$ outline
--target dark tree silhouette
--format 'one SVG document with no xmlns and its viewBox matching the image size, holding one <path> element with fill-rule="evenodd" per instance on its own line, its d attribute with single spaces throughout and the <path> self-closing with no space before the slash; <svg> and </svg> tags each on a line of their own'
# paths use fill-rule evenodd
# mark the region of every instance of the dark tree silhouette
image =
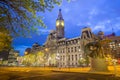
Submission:
<svg viewBox="0 0 120 80">
<path fill-rule="evenodd" d="M 0 0 L 0 27 L 4 27 L 8 29 L 12 35 L 17 36 L 24 36 L 26 34 L 28 35 L 29 34 L 33 32 L 34 31 L 35 33 L 37 29 L 38 28 L 34 26 L 46 27 L 46 26 L 42 20 L 42 16 L 36 16 L 36 12 L 41 12 L 50 11 L 54 8 L 55 4 L 60 5 L 60 3 L 63 1 L 61 0 Z"/>
</svg>

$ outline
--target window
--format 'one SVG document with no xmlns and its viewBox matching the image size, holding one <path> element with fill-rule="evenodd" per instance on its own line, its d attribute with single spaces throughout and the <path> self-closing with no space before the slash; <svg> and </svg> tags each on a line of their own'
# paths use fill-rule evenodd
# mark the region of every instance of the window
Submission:
<svg viewBox="0 0 120 80">
<path fill-rule="evenodd" d="M 73 52 L 73 47 L 71 47 L 71 52 Z"/>
<path fill-rule="evenodd" d="M 77 51 L 76 46 L 74 50 L 76 53 Z"/>
<path fill-rule="evenodd" d="M 70 62 L 70 56 L 69 54 L 68 59 Z"/>
<path fill-rule="evenodd" d="M 77 55 L 76 53 L 75 58 L 77 61 Z"/>
<path fill-rule="evenodd" d="M 60 45 L 62 45 L 62 42 L 60 42 Z"/>
<path fill-rule="evenodd" d="M 120 43 L 118 44 L 119 46 L 120 48 Z"/>
<path fill-rule="evenodd" d="M 64 54 L 64 50 L 63 48 L 63 52 Z"/>
<path fill-rule="evenodd" d="M 82 54 L 79 54 L 80 59 L 82 56 Z"/>
<path fill-rule="evenodd" d="M 63 46 L 65 43 L 66 42 L 63 42 Z"/>
<path fill-rule="evenodd" d="M 76 43 L 77 43 L 77 40 L 73 41 Z"/>
<path fill-rule="evenodd" d="M 62 55 L 60 59 L 61 61 L 62 59 Z"/>
<path fill-rule="evenodd" d="M 80 46 L 78 46 L 78 49 L 80 49 Z"/>
<path fill-rule="evenodd" d="M 72 54 L 72 62 L 74 60 L 74 56 Z"/>
<path fill-rule="evenodd" d="M 79 45 L 78 48 L 79 53 L 81 50 Z"/>
<path fill-rule="evenodd" d="M 62 64 L 65 65 L 65 63 Z"/>
<path fill-rule="evenodd" d="M 72 63 L 72 67 L 74 64 L 75 63 Z"/>
<path fill-rule="evenodd" d="M 63 54 L 63 62 L 65 57 Z"/>
<path fill-rule="evenodd" d="M 76 40 L 76 43 L 78 43 L 78 40 Z"/>
<path fill-rule="evenodd" d="M 70 48 L 68 48 L 68 54 L 70 52 Z"/>
<path fill-rule="evenodd" d="M 69 41 L 67 43 L 69 46 Z"/>
<path fill-rule="evenodd" d="M 77 63 L 76 64 L 77 66 Z"/>
</svg>

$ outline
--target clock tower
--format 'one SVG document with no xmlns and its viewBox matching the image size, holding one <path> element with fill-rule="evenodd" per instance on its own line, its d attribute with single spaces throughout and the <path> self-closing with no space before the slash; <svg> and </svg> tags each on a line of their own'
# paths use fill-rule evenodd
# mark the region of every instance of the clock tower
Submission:
<svg viewBox="0 0 120 80">
<path fill-rule="evenodd" d="M 64 38 L 64 20 L 62 16 L 61 9 L 59 9 L 58 19 L 57 17 L 56 22 L 56 30 L 58 39 L 63 38 Z"/>
</svg>

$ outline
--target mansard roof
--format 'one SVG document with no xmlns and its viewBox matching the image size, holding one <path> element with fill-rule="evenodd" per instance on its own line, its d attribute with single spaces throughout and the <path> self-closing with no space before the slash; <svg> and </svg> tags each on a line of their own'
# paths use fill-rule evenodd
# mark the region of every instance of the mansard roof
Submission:
<svg viewBox="0 0 120 80">
<path fill-rule="evenodd" d="M 80 35 L 79 37 L 76 37 L 72 38 L 66 40 L 68 41 L 78 39 L 80 39 Z"/>
</svg>

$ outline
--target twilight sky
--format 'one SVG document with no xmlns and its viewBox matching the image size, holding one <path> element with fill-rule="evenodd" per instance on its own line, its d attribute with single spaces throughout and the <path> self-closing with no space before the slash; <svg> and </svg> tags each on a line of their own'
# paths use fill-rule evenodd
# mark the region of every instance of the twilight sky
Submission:
<svg viewBox="0 0 120 80">
<path fill-rule="evenodd" d="M 61 6 L 55 6 L 55 8 L 50 12 L 46 11 L 45 13 L 39 13 L 38 11 L 37 15 L 39 15 L 43 16 L 43 20 L 47 27 L 46 29 L 39 27 L 38 26 L 39 34 L 40 35 L 33 34 L 31 38 L 27 38 L 19 37 L 14 39 L 13 41 L 13 45 L 15 49 L 20 51 L 20 55 L 23 55 L 24 50 L 29 47 L 32 47 L 32 44 L 36 42 L 37 42 L 42 45 L 46 40 L 47 36 L 49 33 L 49 31 L 55 29 L 55 25 L 56 19 L 58 15 L 58 12 L 60 8 L 62 9 L 62 13 L 65 23 L 65 35 L 67 38 L 71 38 L 75 37 L 80 36 L 81 32 L 81 29 L 86 26 L 90 27 L 92 28 L 92 32 L 96 34 L 97 32 L 101 30 L 105 32 L 105 35 L 112 33 L 112 27 L 113 29 L 113 30 L 116 34 L 118 37 L 120 34 L 120 0 L 71 0 L 71 2 L 69 3 L 65 0 L 63 0 L 63 4 L 62 2 Z"/>
</svg>

